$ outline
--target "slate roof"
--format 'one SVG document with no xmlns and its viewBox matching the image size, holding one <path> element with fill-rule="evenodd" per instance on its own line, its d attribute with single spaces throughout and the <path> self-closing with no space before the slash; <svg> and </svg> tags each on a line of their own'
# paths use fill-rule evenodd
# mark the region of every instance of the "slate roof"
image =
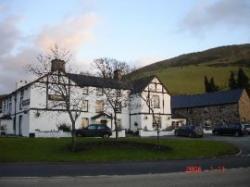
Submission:
<svg viewBox="0 0 250 187">
<path fill-rule="evenodd" d="M 182 108 L 187 108 L 198 107 L 216 105 L 221 105 L 226 104 L 237 103 L 239 100 L 243 91 L 243 89 L 235 89 L 237 90 L 224 91 L 209 93 L 202 94 L 196 95 L 185 95 L 175 96 L 171 97 L 171 106 L 173 109 Z"/>
<path fill-rule="evenodd" d="M 72 74 L 68 73 L 69 78 L 73 81 L 79 86 L 81 87 L 90 86 L 102 88 L 106 88 L 123 89 L 128 89 L 132 91 L 131 93 L 133 94 L 142 92 L 145 88 L 152 80 L 155 76 L 144 77 L 144 78 L 133 80 L 134 81 L 124 80 L 120 81 L 112 79 L 106 79 L 98 77 L 86 75 L 76 74 Z"/>
<path fill-rule="evenodd" d="M 111 79 L 106 79 L 98 77 L 86 75 L 76 74 L 72 74 L 68 73 L 69 78 L 73 81 L 79 86 L 81 87 L 90 86 L 102 88 L 106 88 L 121 89 L 129 89 L 130 87 L 128 83 L 124 81 L 122 81 Z"/>
</svg>

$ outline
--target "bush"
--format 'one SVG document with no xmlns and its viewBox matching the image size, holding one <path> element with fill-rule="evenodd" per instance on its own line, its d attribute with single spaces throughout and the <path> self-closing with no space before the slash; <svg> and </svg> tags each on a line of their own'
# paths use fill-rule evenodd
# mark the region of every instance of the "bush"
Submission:
<svg viewBox="0 0 250 187">
<path fill-rule="evenodd" d="M 57 126 L 58 128 L 58 130 L 62 130 L 64 132 L 70 132 L 71 131 L 71 127 L 69 125 L 65 124 L 61 124 Z"/>
</svg>

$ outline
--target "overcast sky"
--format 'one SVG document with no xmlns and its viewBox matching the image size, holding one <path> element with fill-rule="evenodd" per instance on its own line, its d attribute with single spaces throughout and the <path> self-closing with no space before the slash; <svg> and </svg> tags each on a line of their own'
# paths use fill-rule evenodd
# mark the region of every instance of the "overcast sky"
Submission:
<svg viewBox="0 0 250 187">
<path fill-rule="evenodd" d="M 16 81 L 22 79 L 30 79 L 24 67 L 27 63 L 36 63 L 36 57 L 39 53 L 44 52 L 56 43 L 60 46 L 71 50 L 74 56 L 73 60 L 71 65 L 77 66 L 79 71 L 89 71 L 90 63 L 95 59 L 99 57 L 110 57 L 127 62 L 132 65 L 141 66 L 185 53 L 203 50 L 209 48 L 223 45 L 249 43 L 250 39 L 250 0 L 244 0 L 131 0 L 0 0 L 0 94 L 8 92 L 14 89 Z"/>
</svg>

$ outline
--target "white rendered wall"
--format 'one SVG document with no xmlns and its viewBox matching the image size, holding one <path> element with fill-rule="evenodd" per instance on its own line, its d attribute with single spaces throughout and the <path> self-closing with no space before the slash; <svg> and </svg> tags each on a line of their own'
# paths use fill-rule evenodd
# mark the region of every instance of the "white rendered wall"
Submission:
<svg viewBox="0 0 250 187">
<path fill-rule="evenodd" d="M 151 82 L 144 90 L 141 94 L 141 96 L 135 94 L 131 96 L 131 102 L 130 107 L 131 105 L 130 113 L 132 114 L 131 117 L 131 130 L 135 131 L 138 130 L 142 129 L 146 129 L 150 131 L 154 131 L 155 129 L 152 124 L 153 124 L 152 112 L 146 102 L 145 99 L 147 99 L 149 93 L 150 99 L 155 95 L 159 96 L 160 104 L 159 102 L 160 106 L 159 108 L 153 108 L 153 110 L 156 115 L 161 117 L 161 130 L 165 129 L 170 126 L 171 126 L 172 123 L 171 118 L 171 103 L 170 101 L 171 97 L 167 92 L 167 91 L 156 77 Z M 138 122 L 138 126 L 133 125 Z M 157 86 L 155 88 L 155 84 L 156 82 Z"/>
</svg>

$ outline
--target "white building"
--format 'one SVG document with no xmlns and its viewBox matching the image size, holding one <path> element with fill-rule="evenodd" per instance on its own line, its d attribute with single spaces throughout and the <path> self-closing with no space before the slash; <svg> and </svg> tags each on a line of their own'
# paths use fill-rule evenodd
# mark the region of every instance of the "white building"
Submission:
<svg viewBox="0 0 250 187">
<path fill-rule="evenodd" d="M 130 82 L 126 82 L 118 79 L 104 79 L 97 77 L 78 74 L 74 74 L 64 73 L 63 80 L 68 86 L 70 93 L 70 101 L 73 101 L 75 96 L 81 96 L 81 100 L 80 115 L 77 119 L 76 124 L 76 128 L 82 128 L 94 123 L 100 123 L 107 124 L 110 128 L 114 130 L 114 113 L 108 102 L 103 90 L 107 88 L 114 90 L 120 90 L 127 98 L 128 104 L 123 106 L 117 115 L 117 123 L 120 129 L 151 132 L 155 131 L 152 114 L 153 112 L 157 121 L 159 122 L 161 130 L 164 130 L 172 125 L 172 122 L 177 120 L 171 118 L 170 95 L 168 91 L 156 76 L 149 77 Z M 47 74 L 30 83 L 24 82 L 17 83 L 17 89 L 3 98 L 2 103 L 2 111 L 0 119 L 0 124 L 1 134 L 18 135 L 27 137 L 36 135 L 40 132 L 57 132 L 60 125 L 65 124 L 70 126 L 71 122 L 68 114 L 63 105 L 60 105 L 61 97 L 51 90 L 53 84 L 57 84 L 56 79 L 58 70 L 52 65 L 52 73 Z M 147 104 L 145 97 L 150 100 Z M 140 133 L 141 137 L 147 134 Z M 150 132 L 149 135 L 155 135 Z"/>
</svg>

